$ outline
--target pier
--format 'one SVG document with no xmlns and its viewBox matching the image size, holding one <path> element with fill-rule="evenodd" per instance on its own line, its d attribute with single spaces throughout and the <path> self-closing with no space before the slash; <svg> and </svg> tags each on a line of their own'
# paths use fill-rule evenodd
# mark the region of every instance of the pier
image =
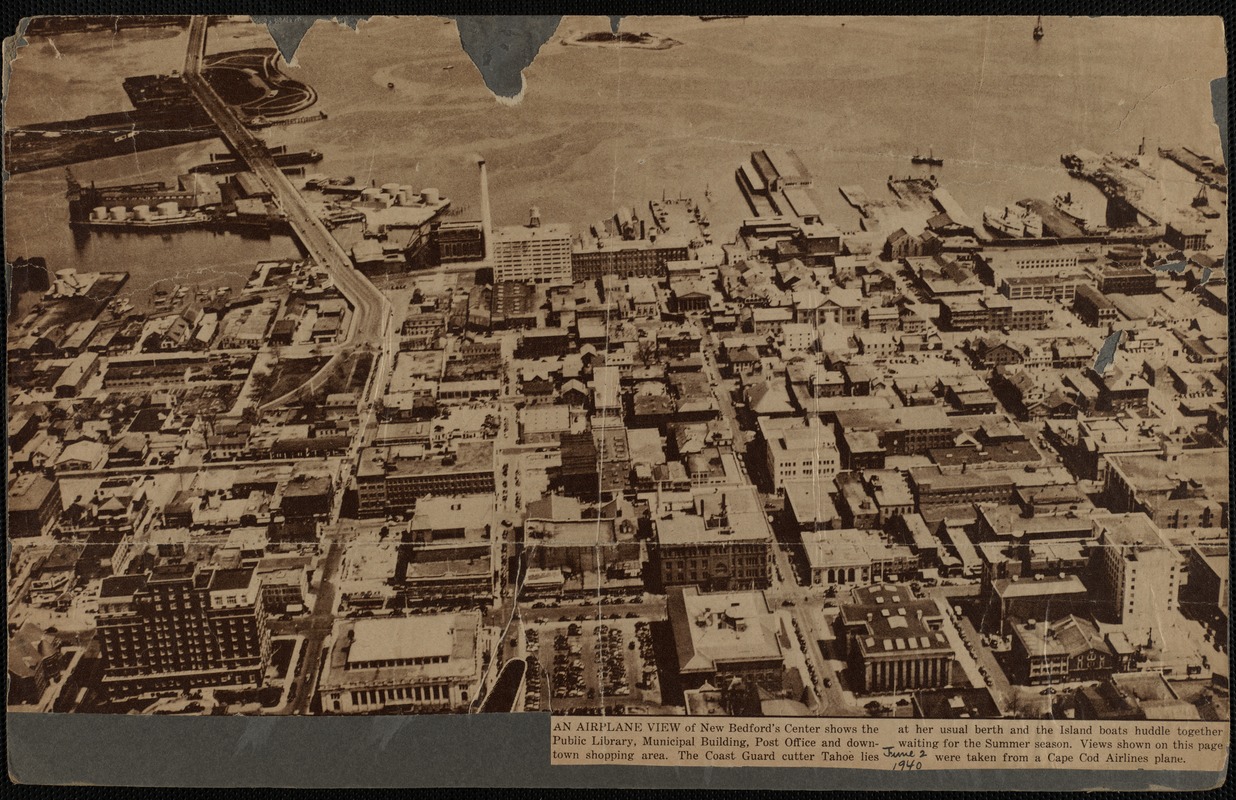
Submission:
<svg viewBox="0 0 1236 800">
<path fill-rule="evenodd" d="M 254 117 L 248 121 L 248 127 L 257 129 L 305 123 L 327 119 L 328 117 L 325 111 L 320 111 L 314 114 L 298 116 L 293 118 L 275 119 L 269 119 L 263 116 Z"/>
<path fill-rule="evenodd" d="M 1224 166 L 1216 163 L 1213 159 L 1199 154 L 1185 147 L 1168 149 L 1159 148 L 1159 155 L 1172 161 L 1192 173 L 1203 183 L 1226 193 L 1227 189 L 1227 172 Z"/>
<path fill-rule="evenodd" d="M 1028 198 L 1018 202 L 1020 205 L 1042 218 L 1045 235 L 1050 233 L 1051 237 L 1066 239 L 1076 239 L 1086 235 L 1082 228 L 1072 221 L 1051 203 L 1037 198 Z"/>
<path fill-rule="evenodd" d="M 1101 157 L 1087 151 L 1061 155 L 1061 161 L 1073 177 L 1082 178 L 1092 183 L 1108 198 L 1107 223 L 1112 227 L 1150 227 L 1160 225 L 1164 211 L 1151 205 L 1154 198 L 1146 196 L 1154 183 L 1134 159 L 1110 154 Z"/>
<path fill-rule="evenodd" d="M 849 205 L 856 209 L 865 218 L 871 217 L 871 201 L 863 188 L 858 185 L 839 186 L 839 192 Z"/>
</svg>

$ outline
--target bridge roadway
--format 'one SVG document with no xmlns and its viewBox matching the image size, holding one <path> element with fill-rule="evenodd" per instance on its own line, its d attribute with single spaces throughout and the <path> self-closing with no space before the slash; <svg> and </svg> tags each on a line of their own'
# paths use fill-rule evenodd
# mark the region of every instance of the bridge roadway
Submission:
<svg viewBox="0 0 1236 800">
<path fill-rule="evenodd" d="M 189 45 L 183 74 L 185 81 L 235 153 L 271 191 L 308 256 L 323 266 L 354 310 L 348 341 L 370 344 L 378 350 L 373 369 L 376 376 L 386 375 L 392 311 L 388 299 L 362 274 L 354 268 L 348 255 L 312 211 L 288 178 L 276 165 L 264 142 L 248 130 L 239 117 L 220 98 L 200 74 L 205 55 L 207 16 L 193 16 L 189 30 Z M 261 409 L 265 411 L 292 400 L 301 393 L 318 389 L 352 354 L 345 348 L 337 353 L 302 386 L 265 404 Z M 369 396 L 363 402 L 362 409 L 369 408 L 384 385 L 383 380 L 371 380 Z"/>
</svg>

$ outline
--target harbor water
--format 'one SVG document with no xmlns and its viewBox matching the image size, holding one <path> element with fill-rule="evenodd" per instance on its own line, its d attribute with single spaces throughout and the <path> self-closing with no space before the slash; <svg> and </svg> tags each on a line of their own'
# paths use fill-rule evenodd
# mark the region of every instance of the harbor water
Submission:
<svg viewBox="0 0 1236 800">
<path fill-rule="evenodd" d="M 750 18 L 709 21 L 683 17 L 627 18 L 622 30 L 667 35 L 683 44 L 666 50 L 545 44 L 526 74 L 521 102 L 497 103 L 462 48 L 453 21 L 413 16 L 362 21 L 358 30 L 320 21 L 307 35 L 288 74 L 315 87 L 327 119 L 265 130 L 268 142 L 326 154 L 309 172 L 434 188 L 478 214 L 477 156 L 487 159 L 495 223 L 522 223 L 532 205 L 547 219 L 582 227 L 626 206 L 669 195 L 711 196 L 710 214 L 720 234 L 749 213 L 734 181 L 734 169 L 756 148 L 776 146 L 795 148 L 815 177 L 813 196 L 827 220 L 855 230 L 858 216 L 836 190 L 840 185 L 861 184 L 873 198 L 885 197 L 888 176 L 935 175 L 975 220 L 985 208 L 1068 191 L 1085 205 L 1102 201 L 1096 189 L 1068 178 L 1058 157 L 1075 149 L 1134 152 L 1144 137 L 1148 151 L 1181 145 L 1220 156 L 1208 84 L 1224 73 L 1221 24 L 1200 18 L 1046 18 L 1044 40 L 1032 40 L 1033 18 Z M 62 169 L 14 176 L 6 189 L 6 256 L 43 256 L 57 268 L 131 271 L 130 292 L 172 273 L 247 274 L 256 260 L 296 253 L 289 238 L 251 239 L 205 231 L 75 237 L 68 225 Z M 32 41 L 13 66 L 7 125 L 45 121 L 49 92 L 64 93 L 56 109 L 63 119 L 125 107 L 121 83 L 125 75 L 179 70 L 185 54 L 183 30 L 78 34 Z M 169 180 L 222 148 L 216 141 L 82 164 L 73 170 L 82 181 Z M 217 52 L 272 44 L 263 27 L 230 21 L 210 30 L 209 50 Z M 606 29 L 606 19 L 567 17 L 558 33 Z M 1189 174 L 1164 169 L 1178 193 L 1197 191 Z M 911 165 L 910 156 L 929 149 L 946 163 L 939 167 Z"/>
</svg>

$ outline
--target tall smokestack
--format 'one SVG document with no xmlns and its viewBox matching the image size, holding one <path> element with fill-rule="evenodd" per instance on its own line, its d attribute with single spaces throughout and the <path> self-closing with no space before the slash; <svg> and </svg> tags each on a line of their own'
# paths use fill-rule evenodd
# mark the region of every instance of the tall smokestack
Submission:
<svg viewBox="0 0 1236 800">
<path fill-rule="evenodd" d="M 488 186 L 486 163 L 484 159 L 477 159 L 480 172 L 481 209 L 485 254 L 485 261 L 488 266 L 493 266 L 493 235 L 490 202 Z"/>
</svg>

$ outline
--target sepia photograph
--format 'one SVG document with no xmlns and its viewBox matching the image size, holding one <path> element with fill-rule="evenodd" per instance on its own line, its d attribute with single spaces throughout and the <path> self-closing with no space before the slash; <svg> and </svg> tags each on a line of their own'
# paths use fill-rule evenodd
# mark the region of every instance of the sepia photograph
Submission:
<svg viewBox="0 0 1236 800">
<path fill-rule="evenodd" d="M 7 711 L 11 714 L 279 716 L 546 714 L 565 758 L 617 763 L 658 748 L 680 763 L 742 766 L 799 748 L 824 767 L 905 742 L 847 739 L 847 734 L 968 731 L 978 754 L 1020 747 L 983 722 L 1087 737 L 1064 754 L 1143 734 L 1229 737 L 1229 511 L 1227 57 L 1222 19 L 1211 17 L 560 17 L 518 62 L 487 18 L 408 16 L 316 21 L 298 38 L 250 16 L 34 16 L 6 46 L 4 241 L 7 281 Z M 1117 759 L 1143 768 L 1186 769 L 1196 753 L 1164 749 Z"/>
</svg>

